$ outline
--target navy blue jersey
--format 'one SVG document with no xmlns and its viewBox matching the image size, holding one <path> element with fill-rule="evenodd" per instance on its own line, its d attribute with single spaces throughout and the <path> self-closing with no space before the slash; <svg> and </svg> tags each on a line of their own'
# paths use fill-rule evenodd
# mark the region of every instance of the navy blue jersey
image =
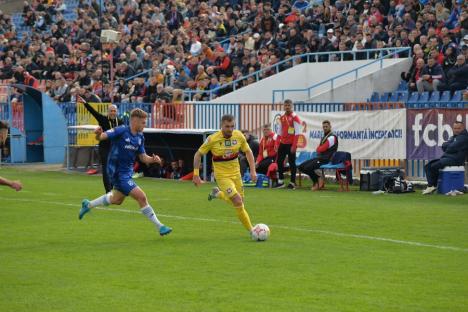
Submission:
<svg viewBox="0 0 468 312">
<path fill-rule="evenodd" d="M 143 133 L 132 134 L 129 126 L 125 126 L 123 125 L 109 130 L 105 132 L 112 143 L 108 161 L 108 173 L 110 177 L 114 177 L 117 175 L 121 178 L 127 177 L 131 178 L 133 171 L 133 167 L 136 156 L 145 153 L 144 144 L 144 138 Z"/>
</svg>

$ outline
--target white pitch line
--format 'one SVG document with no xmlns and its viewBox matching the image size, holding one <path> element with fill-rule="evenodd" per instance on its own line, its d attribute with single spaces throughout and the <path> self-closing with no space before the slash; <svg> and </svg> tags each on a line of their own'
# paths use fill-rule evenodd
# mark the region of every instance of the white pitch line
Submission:
<svg viewBox="0 0 468 312">
<path fill-rule="evenodd" d="M 382 237 L 358 234 L 346 233 L 323 230 L 286 226 L 284 225 L 270 225 L 270 227 L 295 231 L 315 233 L 341 237 L 364 239 L 368 240 L 379 241 L 412 246 L 425 247 L 446 250 L 468 252 L 467 248 L 456 247 L 452 246 L 430 244 L 412 241 L 400 240 Z M 238 222 L 209 218 L 205 218 L 181 216 L 172 215 L 158 214 L 158 216 L 175 219 L 206 222 L 226 223 L 233 224 L 241 224 Z M 39 203 L 63 206 L 69 206 L 78 208 L 80 204 L 76 204 L 38 200 L 19 198 L 8 198 L 0 197 L 3 200 L 18 201 Z M 117 208 L 96 207 L 92 209 L 136 214 L 140 214 L 140 211 Z"/>
</svg>

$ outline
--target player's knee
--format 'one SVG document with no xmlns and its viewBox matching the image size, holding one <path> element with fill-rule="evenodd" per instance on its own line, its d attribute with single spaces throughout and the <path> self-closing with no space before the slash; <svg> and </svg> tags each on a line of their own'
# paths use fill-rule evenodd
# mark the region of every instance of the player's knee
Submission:
<svg viewBox="0 0 468 312">
<path fill-rule="evenodd" d="M 117 198 L 112 200 L 112 204 L 117 205 L 121 205 L 123 203 L 124 199 L 122 198 Z"/>
<path fill-rule="evenodd" d="M 231 198 L 232 204 L 233 202 L 234 207 L 237 207 L 242 206 L 243 202 L 242 197 L 238 194 L 237 194 Z"/>
</svg>

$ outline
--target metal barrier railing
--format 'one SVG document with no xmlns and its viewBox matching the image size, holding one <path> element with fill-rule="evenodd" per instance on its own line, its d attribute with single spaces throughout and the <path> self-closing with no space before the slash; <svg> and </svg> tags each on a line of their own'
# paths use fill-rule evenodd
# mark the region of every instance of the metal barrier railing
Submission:
<svg viewBox="0 0 468 312">
<path fill-rule="evenodd" d="M 405 47 L 401 48 L 393 48 L 384 55 L 366 64 L 357 67 L 353 69 L 330 78 L 321 82 L 315 84 L 307 88 L 289 89 L 278 89 L 272 91 L 272 103 L 277 103 L 276 94 L 280 93 L 281 97 L 281 101 L 284 101 L 286 93 L 291 93 L 302 92 L 307 93 L 307 99 L 311 99 L 312 92 L 313 90 L 325 85 L 329 84 L 329 90 L 333 90 L 337 83 L 338 79 L 348 76 L 353 75 L 355 80 L 359 78 L 359 74 L 361 70 L 370 66 L 374 64 L 379 63 L 379 69 L 383 69 L 383 60 L 397 56 L 402 53 L 409 53 L 410 49 L 411 48 Z M 349 53 L 348 51 L 339 51 L 334 53 L 340 54 Z M 367 52 L 367 58 L 372 50 L 363 50 Z M 357 51 L 353 51 L 356 53 L 361 53 L 363 52 Z"/>
</svg>

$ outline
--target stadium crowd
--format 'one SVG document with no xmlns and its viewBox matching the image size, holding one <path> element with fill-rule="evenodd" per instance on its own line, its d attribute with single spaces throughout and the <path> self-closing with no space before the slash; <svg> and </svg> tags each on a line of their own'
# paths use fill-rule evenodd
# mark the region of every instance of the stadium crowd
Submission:
<svg viewBox="0 0 468 312">
<path fill-rule="evenodd" d="M 38 79 L 47 80 L 46 91 L 59 102 L 75 101 L 78 94 L 90 101 L 137 102 L 176 101 L 181 98 L 182 90 L 212 90 L 217 97 L 232 91 L 232 84 L 220 89 L 223 85 L 298 54 L 313 52 L 360 50 L 375 48 L 410 46 L 415 57 L 414 67 L 403 75 L 413 90 L 466 88 L 467 68 L 459 55 L 467 56 L 468 31 L 466 4 L 461 0 L 447 1 L 425 0 L 298 0 L 294 1 L 282 0 L 257 1 L 251 0 L 175 0 L 169 1 L 147 0 L 103 0 L 101 8 L 98 1 L 79 0 L 76 10 L 76 18 L 65 18 L 68 8 L 65 0 L 34 0 L 24 3 L 22 24 L 31 27 L 31 32 L 16 33 L 11 17 L 0 12 L 0 78 L 33 85 Z M 122 33 L 121 41 L 112 47 L 100 43 L 100 29 L 113 29 Z M 444 74 L 439 83 L 433 82 L 440 77 L 417 83 L 421 76 L 425 78 L 428 70 L 433 75 Z M 256 76 L 250 76 L 235 86 L 241 87 L 255 82 Z M 352 54 L 334 54 L 331 60 L 352 59 Z M 272 74 L 274 70 L 267 70 L 258 75 L 259 80 Z M 288 61 L 281 66 L 281 71 L 293 65 Z M 198 94 L 195 99 L 206 99 L 207 93 Z M 357 52 L 356 59 L 364 59 L 366 54 Z M 382 53 L 372 53 L 371 58 L 381 57 Z M 328 57 L 322 57 L 318 61 L 328 61 Z M 145 71 L 145 75 L 131 78 Z M 461 85 L 459 80 L 461 74 L 464 80 Z M 435 70 L 431 60 L 436 60 Z M 114 70 L 111 76 L 111 62 Z"/>
</svg>

